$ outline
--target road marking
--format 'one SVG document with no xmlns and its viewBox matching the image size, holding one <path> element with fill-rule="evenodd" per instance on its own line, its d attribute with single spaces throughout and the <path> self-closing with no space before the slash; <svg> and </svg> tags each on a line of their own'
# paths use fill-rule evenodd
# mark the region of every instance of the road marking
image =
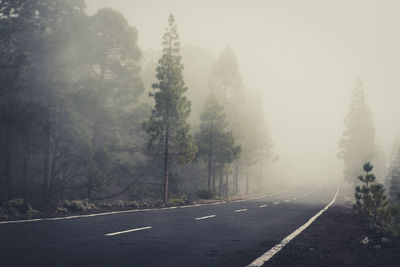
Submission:
<svg viewBox="0 0 400 267">
<path fill-rule="evenodd" d="M 26 220 L 22 220 L 8 221 L 4 221 L 0 222 L 0 224 L 9 224 L 14 223 L 29 222 L 33 222 L 45 220 L 46 219 L 30 219 Z"/>
<path fill-rule="evenodd" d="M 235 212 L 244 212 L 248 210 L 246 209 L 240 209 L 238 210 L 233 211 Z"/>
<path fill-rule="evenodd" d="M 107 236 L 112 236 L 121 234 L 125 234 L 126 233 L 138 231 L 150 229 L 153 227 L 149 226 L 146 226 L 148 227 L 144 227 L 132 229 L 118 232 L 110 233 L 104 235 Z"/>
<path fill-rule="evenodd" d="M 280 202 L 275 202 L 274 205 L 280 204 Z"/>
<path fill-rule="evenodd" d="M 231 201 L 235 203 L 239 202 L 242 202 L 251 200 L 255 200 L 271 196 L 274 196 L 279 194 L 283 192 L 284 191 L 280 191 L 278 192 L 262 195 L 261 196 L 249 199 L 242 199 L 233 201 Z M 226 203 L 228 203 L 227 201 Z"/>
<path fill-rule="evenodd" d="M 173 207 L 169 207 L 163 208 L 163 210 L 167 210 L 179 208 L 176 206 L 171 206 Z"/>
<path fill-rule="evenodd" d="M 198 217 L 200 218 L 195 218 L 195 220 L 201 220 L 215 217 L 217 215 L 208 215 L 210 216 Z"/>
<path fill-rule="evenodd" d="M 273 247 L 266 252 L 247 266 L 248 267 L 257 267 L 261 266 L 266 262 L 269 260 L 277 253 L 294 238 L 304 230 L 310 225 L 332 205 L 335 201 L 339 192 L 339 186 L 331 202 L 324 207 L 324 208 L 311 218 L 308 221 L 285 238 L 278 244 Z"/>
<path fill-rule="evenodd" d="M 258 207 L 260 207 L 261 208 L 269 206 L 267 205 L 262 205 Z"/>
<path fill-rule="evenodd" d="M 291 200 L 296 200 L 298 198 L 295 197 Z"/>
<path fill-rule="evenodd" d="M 290 202 L 290 200 L 285 200 L 285 202 Z"/>
<path fill-rule="evenodd" d="M 0 224 L 5 224 L 24 223 L 42 221 L 51 221 L 64 220 L 80 218 L 85 218 L 101 216 L 120 214 L 126 213 L 141 212 L 153 211 L 162 210 L 166 210 L 178 208 L 189 208 L 202 206 L 211 205 L 209 204 L 196 204 L 194 205 L 176 206 L 172 207 L 160 208 L 138 209 L 128 210 L 117 211 L 97 213 L 88 214 L 80 215 L 75 215 L 63 217 L 44 218 L 30 219 L 22 220 L 4 221 L 0 221 Z M 249 199 L 245 199 L 234 201 L 237 202 L 242 202 L 247 201 L 254 200 L 270 196 L 274 196 L 283 192 L 284 191 L 279 191 L 281 192 L 276 192 Z M 213 205 L 221 204 L 225 204 L 233 202 L 222 201 L 210 204 Z"/>
</svg>

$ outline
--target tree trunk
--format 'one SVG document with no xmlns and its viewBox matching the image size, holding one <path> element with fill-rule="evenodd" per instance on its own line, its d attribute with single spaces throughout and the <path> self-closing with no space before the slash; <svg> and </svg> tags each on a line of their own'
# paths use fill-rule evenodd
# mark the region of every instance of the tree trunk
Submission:
<svg viewBox="0 0 400 267">
<path fill-rule="evenodd" d="M 46 139 L 46 143 L 44 147 L 43 158 L 43 193 L 42 191 L 43 197 L 43 204 L 47 204 L 49 200 L 49 189 L 50 185 L 51 169 L 51 153 L 52 139 L 50 131 L 50 127 L 49 123 L 45 126 L 44 130 L 44 134 Z"/>
<path fill-rule="evenodd" d="M 234 179 L 233 186 L 234 190 L 232 191 L 237 192 L 238 190 L 238 177 L 239 171 L 238 164 L 236 161 L 234 164 Z"/>
<path fill-rule="evenodd" d="M 228 180 L 228 176 L 230 175 L 226 174 L 225 179 L 226 184 L 225 187 L 226 192 L 225 193 L 226 199 L 228 199 L 229 195 L 229 191 Z"/>
<path fill-rule="evenodd" d="M 93 190 L 92 187 L 93 189 L 91 181 L 89 181 L 87 188 L 88 199 L 91 200 L 92 198 L 92 194 Z"/>
<path fill-rule="evenodd" d="M 219 197 L 223 196 L 222 195 L 222 188 L 223 178 L 223 174 L 220 174 L 219 181 Z"/>
<path fill-rule="evenodd" d="M 27 130 L 23 137 L 24 139 L 24 143 L 23 162 L 23 177 L 22 186 L 23 194 L 23 198 L 26 199 L 27 195 L 27 188 L 29 173 L 29 165 L 31 157 L 30 142 L 29 132 Z"/>
<path fill-rule="evenodd" d="M 55 188 L 54 184 L 56 179 L 56 175 L 57 159 L 58 144 L 58 140 L 53 136 L 51 140 L 52 140 L 51 144 L 51 148 L 50 171 L 49 188 L 48 193 L 48 198 L 50 201 L 54 192 L 53 191 L 54 187 Z"/>
<path fill-rule="evenodd" d="M 215 186 L 216 184 L 216 174 L 215 161 L 213 162 L 212 173 L 212 177 L 213 175 L 212 180 L 212 188 L 215 192 L 216 186 Z"/>
<path fill-rule="evenodd" d="M 168 200 L 168 162 L 169 144 L 169 127 L 167 124 L 165 131 L 165 143 L 164 162 L 164 202 L 165 204 Z"/>
<path fill-rule="evenodd" d="M 247 174 L 246 176 L 246 195 L 250 194 L 249 193 L 249 178 Z"/>
<path fill-rule="evenodd" d="M 211 181 L 212 171 L 213 153 L 213 120 L 211 120 L 210 130 L 209 137 L 209 146 L 208 163 L 208 190 L 210 190 L 211 184 L 210 186 Z"/>
<path fill-rule="evenodd" d="M 4 153 L 5 151 L 4 158 L 4 176 L 7 193 L 6 191 L 6 199 L 10 199 L 12 195 L 11 180 L 11 160 L 10 141 L 10 128 L 9 124 L 5 124 L 5 144 Z"/>
</svg>

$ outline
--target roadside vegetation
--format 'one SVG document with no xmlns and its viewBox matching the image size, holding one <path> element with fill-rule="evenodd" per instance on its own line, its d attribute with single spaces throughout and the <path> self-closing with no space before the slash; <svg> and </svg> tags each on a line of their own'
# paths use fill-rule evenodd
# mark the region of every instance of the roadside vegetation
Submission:
<svg viewBox="0 0 400 267">
<path fill-rule="evenodd" d="M 387 199 L 387 195 L 384 188 L 384 185 L 376 182 L 376 176 L 372 173 L 373 167 L 370 163 L 364 163 L 363 168 L 365 174 L 358 177 L 362 184 L 361 186 L 357 186 L 355 190 L 355 197 L 356 201 L 353 207 L 357 213 L 363 218 L 364 222 L 368 224 L 369 228 L 380 233 L 395 236 L 400 236 L 400 199 L 398 194 L 396 198 L 391 198 L 389 202 Z M 393 186 L 390 191 L 394 190 Z"/>
<path fill-rule="evenodd" d="M 353 91 L 353 95 L 348 113 L 344 121 L 346 127 L 339 145 L 339 152 L 338 157 L 343 160 L 344 166 L 343 175 L 345 180 L 350 187 L 344 186 L 344 195 L 352 195 L 355 187 L 355 198 L 354 209 L 370 229 L 382 233 L 398 236 L 400 228 L 400 154 L 400 143 L 398 139 L 393 146 L 388 165 L 382 147 L 376 139 L 375 129 L 373 124 L 372 115 L 364 94 L 362 81 L 358 79 Z M 360 165 L 365 174 L 360 175 Z"/>
</svg>

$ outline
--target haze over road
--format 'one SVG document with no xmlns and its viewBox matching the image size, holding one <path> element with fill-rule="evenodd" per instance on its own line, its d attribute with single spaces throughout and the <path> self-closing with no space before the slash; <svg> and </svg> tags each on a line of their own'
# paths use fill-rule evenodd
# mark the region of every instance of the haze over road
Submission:
<svg viewBox="0 0 400 267">
<path fill-rule="evenodd" d="M 257 199 L 235 202 L 154 210 L 61 220 L 43 221 L 20 223 L 0 224 L 0 255 L 3 266 L 246 266 L 306 222 L 332 200 L 335 190 L 331 188 L 327 190 L 313 190 L 309 192 L 298 192 L 290 191 L 265 195 Z"/>
</svg>

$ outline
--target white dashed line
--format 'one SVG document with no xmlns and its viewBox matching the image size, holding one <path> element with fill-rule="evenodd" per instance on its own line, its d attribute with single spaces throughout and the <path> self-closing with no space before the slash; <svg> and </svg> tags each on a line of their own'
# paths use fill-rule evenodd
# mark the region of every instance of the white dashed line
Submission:
<svg viewBox="0 0 400 267">
<path fill-rule="evenodd" d="M 126 233 L 138 231 L 150 229 L 153 227 L 149 226 L 146 226 L 148 227 L 144 227 L 132 229 L 118 232 L 110 233 L 104 235 L 107 236 L 112 236 L 121 234 L 125 234 Z"/>
<path fill-rule="evenodd" d="M 298 198 L 296 197 L 295 197 L 291 200 L 296 200 Z"/>
<path fill-rule="evenodd" d="M 324 207 L 324 208 L 311 218 L 304 224 L 297 229 L 288 236 L 281 241 L 281 242 L 270 249 L 262 255 L 247 266 L 248 267 L 258 267 L 264 265 L 264 263 L 268 261 L 269 260 L 294 238 L 304 230 L 310 225 L 324 212 L 334 203 L 339 192 L 339 188 L 338 188 L 331 202 Z"/>
<path fill-rule="evenodd" d="M 290 200 L 285 200 L 285 202 L 290 202 Z"/>
<path fill-rule="evenodd" d="M 198 217 L 200 218 L 195 218 L 195 220 L 201 220 L 215 217 L 217 215 L 208 215 L 210 216 Z"/>
<path fill-rule="evenodd" d="M 240 209 L 238 210 L 233 211 L 235 212 L 244 212 L 248 210 L 246 209 Z"/>
<path fill-rule="evenodd" d="M 269 206 L 267 205 L 262 205 L 258 207 L 260 207 L 261 208 Z"/>
<path fill-rule="evenodd" d="M 280 204 L 280 202 L 275 202 L 274 205 Z"/>
</svg>

